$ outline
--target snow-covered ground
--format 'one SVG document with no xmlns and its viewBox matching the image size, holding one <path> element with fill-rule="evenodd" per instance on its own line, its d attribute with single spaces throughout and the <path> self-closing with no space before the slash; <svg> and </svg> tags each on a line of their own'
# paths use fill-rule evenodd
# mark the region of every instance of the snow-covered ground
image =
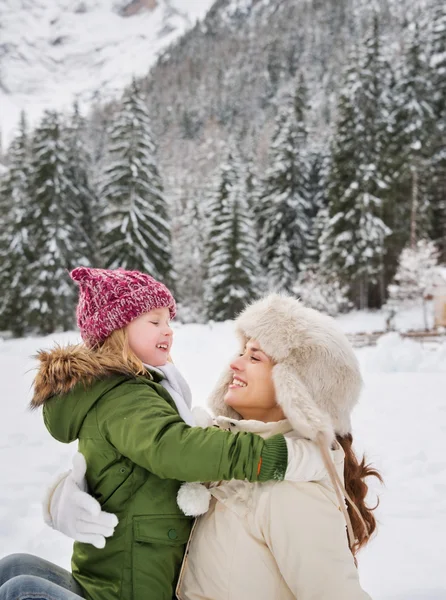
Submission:
<svg viewBox="0 0 446 600">
<path fill-rule="evenodd" d="M 364 372 L 365 386 L 361 402 L 355 414 L 354 423 L 358 450 L 366 450 L 368 458 L 381 470 L 385 479 L 385 488 L 372 487 L 371 502 L 379 492 L 381 502 L 377 514 L 379 525 L 378 535 L 358 557 L 363 585 L 375 600 L 444 600 L 446 596 L 446 423 L 446 344 L 435 347 L 402 343 L 391 334 L 374 347 L 357 350 Z M 76 445 L 65 446 L 51 439 L 43 425 L 40 414 L 27 411 L 35 363 L 31 357 L 37 349 L 51 346 L 54 339 L 62 343 L 78 340 L 76 333 L 0 342 L 1 409 L 0 430 L 0 460 L 2 479 L 0 490 L 0 556 L 21 551 L 36 553 L 69 569 L 71 542 L 42 524 L 40 503 L 45 487 L 57 473 L 68 468 Z M 204 405 L 207 394 L 235 347 L 231 323 L 211 325 L 177 325 L 173 358 L 191 385 L 196 404 Z M 350 331 L 367 329 L 370 315 L 355 313 L 341 318 L 343 329 Z M 376 313 L 374 319 L 384 319 Z"/>
<path fill-rule="evenodd" d="M 337 320 L 342 329 L 347 333 L 365 332 L 382 331 L 386 331 L 386 318 L 388 314 L 385 310 L 367 311 L 360 311 L 358 310 L 339 316 Z M 394 318 L 393 324 L 398 331 L 421 330 L 425 328 L 423 313 L 423 306 L 420 299 L 419 305 L 406 308 L 398 311 Z M 427 324 L 429 328 L 433 327 L 434 318 L 433 313 L 433 306 L 432 302 L 426 302 L 426 312 Z"/>
</svg>

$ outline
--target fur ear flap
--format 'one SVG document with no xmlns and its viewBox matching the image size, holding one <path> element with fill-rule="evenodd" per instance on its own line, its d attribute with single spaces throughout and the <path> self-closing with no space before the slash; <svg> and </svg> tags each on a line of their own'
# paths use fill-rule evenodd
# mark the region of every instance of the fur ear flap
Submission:
<svg viewBox="0 0 446 600">
<path fill-rule="evenodd" d="M 233 377 L 232 371 L 228 368 L 222 374 L 208 399 L 208 406 L 215 416 L 224 416 L 233 419 L 240 420 L 241 416 L 224 402 L 224 396 L 226 395 L 229 385 L 232 381 Z"/>
<path fill-rule="evenodd" d="M 320 411 L 303 381 L 296 374 L 295 369 L 291 369 L 286 363 L 281 363 L 273 366 L 273 380 L 276 392 L 277 402 L 290 422 L 294 430 L 304 437 L 316 441 L 318 433 L 322 433 L 327 445 L 330 447 L 335 437 L 334 429 L 329 416 Z"/>
</svg>

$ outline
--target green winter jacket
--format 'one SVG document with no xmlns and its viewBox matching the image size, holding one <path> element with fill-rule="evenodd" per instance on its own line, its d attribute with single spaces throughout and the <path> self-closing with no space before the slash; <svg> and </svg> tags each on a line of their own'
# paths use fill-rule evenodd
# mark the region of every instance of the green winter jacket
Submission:
<svg viewBox="0 0 446 600">
<path fill-rule="evenodd" d="M 156 372 L 134 378 L 122 365 L 112 365 L 81 345 L 39 353 L 40 367 L 35 383 L 33 406 L 43 405 L 44 422 L 50 433 L 61 442 L 67 443 L 79 439 L 79 449 L 87 460 L 87 479 L 90 492 L 99 502 L 104 510 L 118 515 L 119 523 L 112 538 L 107 539 L 105 549 L 97 549 L 91 545 L 75 542 L 71 569 L 88 600 L 173 600 L 176 581 L 193 521 L 181 512 L 176 503 L 178 489 L 183 481 L 213 481 L 235 479 L 254 481 L 283 478 L 287 462 L 286 442 L 280 434 L 266 440 L 249 433 L 234 434 L 216 429 L 191 428 L 180 418 L 173 400 L 159 383 L 161 376 Z"/>
</svg>

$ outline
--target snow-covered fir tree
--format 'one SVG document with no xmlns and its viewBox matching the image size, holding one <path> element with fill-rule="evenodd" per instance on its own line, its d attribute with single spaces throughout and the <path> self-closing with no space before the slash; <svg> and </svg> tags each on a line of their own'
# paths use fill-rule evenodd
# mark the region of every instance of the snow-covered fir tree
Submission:
<svg viewBox="0 0 446 600">
<path fill-rule="evenodd" d="M 446 4 L 441 0 L 432 0 L 433 9 L 432 14 L 433 18 L 432 29 L 432 51 L 430 64 L 434 71 L 434 99 L 436 107 L 436 111 L 438 115 L 445 115 L 446 109 Z M 440 124 L 444 130 L 446 126 L 445 123 Z"/>
<path fill-rule="evenodd" d="M 100 203 L 104 207 L 101 215 L 102 231 L 100 254 L 104 267 L 132 269 L 143 271 L 171 285 L 173 281 L 171 239 L 170 223 L 160 175 L 157 165 L 155 144 L 153 139 L 148 109 L 135 81 L 123 99 L 122 106 L 111 125 L 108 137 L 108 159 L 103 170 L 99 185 Z"/>
<path fill-rule="evenodd" d="M 352 306 L 348 298 L 348 286 L 341 284 L 339 280 L 333 276 L 328 276 L 324 273 L 316 266 L 310 266 L 305 268 L 300 272 L 298 280 L 293 289 L 294 294 L 301 299 L 305 305 L 334 317 Z"/>
<path fill-rule="evenodd" d="M 410 221 L 410 234 L 411 244 L 415 243 L 418 237 L 423 238 L 429 233 L 431 219 L 428 189 L 432 174 L 430 170 L 430 160 L 433 154 L 432 143 L 435 123 L 434 114 L 432 80 L 427 53 L 421 42 L 419 25 L 414 23 L 409 32 L 408 47 L 396 75 L 396 84 L 392 93 L 396 107 L 392 116 L 394 127 L 394 136 L 393 143 L 400 160 L 395 184 L 397 188 L 393 203 L 398 205 L 392 207 L 396 222 L 391 225 L 394 232 L 403 225 L 407 236 L 407 222 Z M 404 238 L 404 233 L 400 236 Z"/>
<path fill-rule="evenodd" d="M 356 51 L 352 51 L 345 77 L 345 85 L 340 95 L 338 109 L 338 122 L 332 145 L 331 162 L 327 191 L 329 217 L 326 228 L 321 237 L 321 263 L 325 273 L 335 274 L 341 282 L 349 284 L 352 298 L 358 307 L 364 308 L 369 305 L 372 286 L 382 288 L 384 241 L 390 230 L 382 219 L 385 200 L 385 193 L 389 185 L 389 166 L 384 159 L 388 158 L 386 121 L 389 112 L 384 87 L 386 72 L 381 58 L 378 23 L 375 15 L 372 29 L 363 54 L 358 58 Z M 383 298 L 386 291 L 381 289 L 379 295 Z"/>
<path fill-rule="evenodd" d="M 425 299 L 426 295 L 432 292 L 432 287 L 438 276 L 438 250 L 435 244 L 432 240 L 420 239 L 414 247 L 408 247 L 403 250 L 399 258 L 398 267 L 393 282 L 389 287 L 389 299 L 385 307 L 394 313 L 404 306 L 419 304 L 422 305 L 425 319 L 425 328 L 428 329 L 425 307 Z"/>
<path fill-rule="evenodd" d="M 175 265 L 176 277 L 176 295 L 178 311 L 178 319 L 184 322 L 202 322 L 205 316 L 204 301 L 204 249 L 206 240 L 202 207 L 195 195 L 190 195 L 185 191 L 185 197 L 180 199 L 181 205 L 176 212 L 177 216 L 173 228 L 173 261 Z"/>
<path fill-rule="evenodd" d="M 80 224 L 78 208 L 73 202 L 75 192 L 70 176 L 69 151 L 64 138 L 64 125 L 59 114 L 55 111 L 47 111 L 33 135 L 31 145 L 31 173 L 30 180 L 31 218 L 28 230 L 28 243 L 32 249 L 33 256 L 29 266 L 29 283 L 23 294 L 27 305 L 25 319 L 32 330 L 45 334 L 61 329 L 66 330 L 74 325 L 74 311 L 77 295 L 75 287 L 70 280 L 67 271 L 81 264 L 88 264 L 87 247 Z"/>
<path fill-rule="evenodd" d="M 81 226 L 76 244 L 84 245 L 83 230 L 103 248 L 102 223 L 115 241 L 139 268 L 153 269 L 141 259 L 141 249 L 152 243 L 144 258 L 158 257 L 157 264 L 166 264 L 157 254 L 170 247 L 168 230 L 172 228 L 174 263 L 179 270 L 178 293 L 182 314 L 198 320 L 200 292 L 207 265 L 199 237 L 207 237 L 207 190 L 213 176 L 225 159 L 224 145 L 235 133 L 241 154 L 249 159 L 247 168 L 247 199 L 257 224 L 257 240 L 268 241 L 267 228 L 273 250 L 263 263 L 269 272 L 268 280 L 261 275 L 256 288 L 274 287 L 292 290 L 300 268 L 310 269 L 349 284 L 349 295 L 356 305 L 379 306 L 394 275 L 401 250 L 417 238 L 426 234 L 436 242 L 443 263 L 446 259 L 446 148 L 445 141 L 446 5 L 441 0 L 401 3 L 382 0 L 372 27 L 374 5 L 366 2 L 303 3 L 281 0 L 279 11 L 275 2 L 242 3 L 245 9 L 221 20 L 227 2 L 217 3 L 202 26 L 194 28 L 162 57 L 144 81 L 143 104 L 150 108 L 154 133 L 160 144 L 155 165 L 163 175 L 164 193 L 172 210 L 172 226 L 167 218 L 152 224 L 165 207 L 152 211 L 153 196 L 158 201 L 161 195 L 147 193 L 147 169 L 132 168 L 139 162 L 127 161 L 126 148 L 134 148 L 142 129 L 122 137 L 123 128 L 111 139 L 115 124 L 122 120 L 122 102 L 96 99 L 84 134 L 84 122 L 63 124 L 63 136 L 69 158 L 68 181 Z M 309 211 L 287 213 L 284 189 L 275 184 L 296 172 L 286 168 L 286 152 L 280 158 L 278 138 L 286 139 L 277 116 L 297 110 L 288 92 L 295 87 L 298 69 L 307 73 L 309 107 L 306 111 L 303 151 L 294 152 L 295 164 L 309 156 L 308 191 Z M 115 173 L 97 219 L 89 217 L 89 191 L 80 193 L 76 181 L 85 180 L 86 166 L 95 169 L 93 181 L 104 183 L 104 174 Z M 140 179 L 139 174 L 144 173 L 141 197 L 151 204 L 147 210 L 137 201 L 133 212 L 125 181 Z M 28 291 L 25 266 L 15 271 L 17 299 L 25 301 Z M 314 160 L 314 148 L 328 153 L 331 147 L 334 156 L 327 156 L 329 178 L 325 176 L 325 156 L 321 175 Z M 2 247 L 0 276 L 8 279 L 13 255 Z M 6 224 L 13 212 L 8 191 L 0 235 L 5 243 L 8 230 Z M 281 164 L 276 181 L 267 179 L 276 163 Z M 264 184 L 272 185 L 266 207 L 262 201 L 265 197 Z M 433 124 L 424 108 L 426 104 L 433 107 Z M 7 154 L 1 161 L 10 167 L 15 161 Z M 304 213 L 308 234 L 304 236 L 301 218 Z M 348 82 L 342 73 L 350 66 Z M 21 319 L 25 331 L 31 327 Z M 35 247 L 30 241 L 29 250 L 33 254 Z M 346 54 L 352 46 L 358 52 Z M 424 135 L 424 146 L 417 148 Z"/>
<path fill-rule="evenodd" d="M 432 84 L 435 115 L 435 132 L 433 142 L 434 150 L 431 168 L 432 174 L 431 200 L 432 206 L 432 227 L 431 236 L 437 241 L 442 262 L 446 262 L 446 141 L 446 4 L 441 0 L 434 0 L 432 17 L 432 51 L 430 65 L 432 70 L 433 80 Z"/>
<path fill-rule="evenodd" d="M 286 231 L 282 230 L 280 233 L 275 246 L 274 253 L 271 254 L 271 261 L 268 266 L 265 277 L 267 289 L 273 291 L 292 291 L 292 283 L 296 277 L 296 265 L 292 253 Z"/>
<path fill-rule="evenodd" d="M 305 261 L 305 265 L 318 265 L 320 256 L 320 238 L 325 228 L 327 217 L 327 202 L 326 185 L 328 173 L 328 156 L 321 153 L 312 151 L 310 155 L 310 163 L 308 183 L 309 201 L 310 208 L 309 213 L 309 231 L 307 239 L 307 245 Z"/>
<path fill-rule="evenodd" d="M 309 169 L 307 151 L 307 132 L 305 124 L 305 87 L 301 78 L 294 94 L 279 111 L 276 123 L 276 129 L 270 149 L 269 166 L 262 184 L 262 192 L 258 205 L 257 217 L 259 234 L 261 242 L 261 263 L 265 271 L 268 283 L 279 290 L 291 291 L 306 253 L 309 235 L 311 206 L 309 198 Z"/>
<path fill-rule="evenodd" d="M 257 212 L 259 207 L 259 197 L 261 193 L 260 186 L 260 180 L 255 163 L 251 154 L 248 159 L 242 165 L 242 169 L 244 169 L 244 176 L 246 180 L 246 194 L 248 207 L 256 219 Z"/>
<path fill-rule="evenodd" d="M 71 189 L 73 196 L 70 202 L 78 217 L 79 226 L 84 238 L 79 241 L 79 245 L 85 245 L 85 254 L 88 258 L 90 264 L 96 264 L 96 246 L 98 230 L 98 205 L 93 183 L 92 156 L 88 143 L 86 119 L 81 115 L 77 102 L 73 107 L 73 111 L 64 132 L 64 136 L 67 147 L 68 167 L 67 176 L 71 183 Z"/>
<path fill-rule="evenodd" d="M 29 263 L 35 255 L 36 249 L 29 239 L 28 228 L 30 224 L 30 197 L 29 193 L 30 177 L 30 160 L 28 132 L 25 114 L 22 113 L 17 134 L 10 146 L 8 154 L 9 163 L 7 172 L 0 180 L 0 211 L 1 217 L 0 238 L 0 286 L 2 290 L 0 305 L 0 330 L 8 329 L 16 336 L 22 336 L 27 329 L 27 323 L 24 300 L 24 292 L 28 286 L 30 274 L 28 267 Z"/>
<path fill-rule="evenodd" d="M 252 214 L 249 209 L 246 196 L 246 177 L 236 150 L 230 150 L 226 161 L 219 170 L 217 183 L 211 201 L 209 236 L 207 247 L 207 256 L 205 290 L 205 300 L 207 317 L 212 320 L 221 321 L 234 318 L 244 307 L 249 302 L 259 295 L 258 282 L 259 272 L 257 242 Z"/>
<path fill-rule="evenodd" d="M 203 225 L 205 230 L 204 251 L 204 278 L 208 280 L 208 269 L 213 256 L 219 251 L 218 238 L 228 214 L 229 199 L 233 189 L 238 180 L 239 174 L 236 169 L 235 160 L 231 152 L 227 152 L 226 161 L 221 164 L 216 173 L 208 191 L 209 194 L 204 203 L 204 210 L 205 222 Z"/>
<path fill-rule="evenodd" d="M 438 264 L 438 251 L 433 240 L 420 239 L 414 247 L 408 247 L 403 250 L 399 258 L 397 271 L 394 278 L 394 282 L 389 286 L 389 297 L 392 302 L 416 302 L 420 300 L 422 296 L 430 291 L 430 287 L 436 276 L 436 272 Z"/>
</svg>

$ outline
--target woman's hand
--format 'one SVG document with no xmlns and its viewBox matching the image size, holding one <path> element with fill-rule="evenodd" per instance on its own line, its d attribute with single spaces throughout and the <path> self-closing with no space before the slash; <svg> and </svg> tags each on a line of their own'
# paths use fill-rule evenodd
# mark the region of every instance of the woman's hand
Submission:
<svg viewBox="0 0 446 600">
<path fill-rule="evenodd" d="M 87 465 L 84 456 L 80 453 L 76 453 L 73 458 L 73 469 L 56 480 L 48 491 L 43 506 L 45 522 L 54 529 L 77 541 L 94 545 L 97 549 L 104 548 L 107 537 L 111 537 L 118 522 L 117 517 L 113 514 L 102 511 L 100 504 L 91 496 L 87 492 L 87 486 L 85 478 Z"/>
</svg>

